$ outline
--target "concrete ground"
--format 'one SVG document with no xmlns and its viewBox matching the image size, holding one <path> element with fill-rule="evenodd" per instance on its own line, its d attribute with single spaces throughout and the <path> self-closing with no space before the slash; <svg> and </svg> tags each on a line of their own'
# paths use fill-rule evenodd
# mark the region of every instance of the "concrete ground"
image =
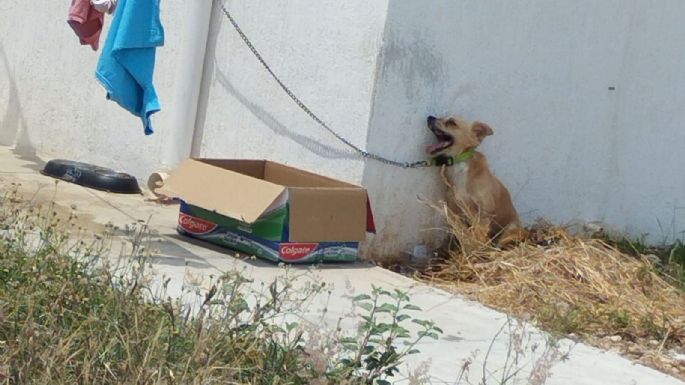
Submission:
<svg viewBox="0 0 685 385">
<path fill-rule="evenodd" d="M 426 361 L 430 363 L 431 384 L 456 384 L 464 361 L 475 354 L 470 379 L 472 383 L 480 383 L 482 376 L 482 365 L 490 348 L 486 366 L 488 371 L 495 372 L 504 366 L 507 359 L 509 337 L 506 332 L 492 340 L 507 320 L 506 315 L 477 303 L 380 268 L 363 263 L 348 265 L 334 265 L 313 269 L 298 266 L 292 269 L 302 275 L 301 280 L 320 279 L 333 286 L 332 297 L 326 306 L 328 310 L 322 324 L 320 311 L 326 299 L 322 296 L 308 309 L 304 309 L 304 317 L 324 327 L 333 327 L 340 316 L 349 313 L 352 307 L 350 294 L 368 293 L 372 284 L 389 289 L 408 290 L 414 303 L 424 309 L 421 317 L 434 320 L 445 332 L 438 341 L 427 341 L 419 346 L 421 353 L 410 357 L 402 372 L 407 373 Z M 177 206 L 148 202 L 142 196 L 118 195 L 101 192 L 62 182 L 56 184 L 54 180 L 39 173 L 42 163 L 39 159 L 21 157 L 8 148 L 0 147 L 0 188 L 21 182 L 22 193 L 40 202 L 55 202 L 58 209 L 76 211 L 82 224 L 95 232 L 102 231 L 107 223 L 122 227 L 138 221 L 149 221 L 153 231 L 155 255 L 152 260 L 156 273 L 172 279 L 168 293 L 180 296 L 182 284 L 192 276 L 196 281 L 234 268 L 245 269 L 246 273 L 257 281 L 269 281 L 284 273 L 284 268 L 266 262 L 238 258 L 229 251 L 186 239 L 176 235 Z M 586 345 L 562 341 L 562 349 L 571 349 L 567 359 L 553 366 L 547 384 L 554 385 L 614 385 L 685 385 L 685 383 L 654 370 L 631 362 L 612 352 L 605 352 Z M 541 348 L 525 360 L 520 383 L 524 383 L 534 365 L 530 363 L 531 357 L 539 356 Z M 531 344 L 544 342 L 544 335 L 532 329 Z M 486 384 L 500 384 L 493 377 Z M 406 377 L 397 383 L 410 383 Z"/>
</svg>

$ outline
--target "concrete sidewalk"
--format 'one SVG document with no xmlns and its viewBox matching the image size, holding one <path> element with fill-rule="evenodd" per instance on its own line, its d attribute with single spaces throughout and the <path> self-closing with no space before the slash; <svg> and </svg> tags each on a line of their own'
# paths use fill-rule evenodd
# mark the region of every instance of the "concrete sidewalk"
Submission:
<svg viewBox="0 0 685 385">
<path fill-rule="evenodd" d="M 177 205 L 165 206 L 145 201 L 143 197 L 109 194 L 62 182 L 55 184 L 55 180 L 38 174 L 42 165 L 40 160 L 23 158 L 15 154 L 11 149 L 0 147 L 0 187 L 6 187 L 11 183 L 21 183 L 22 193 L 40 202 L 54 202 L 60 209 L 69 210 L 74 208 L 84 226 L 96 232 L 101 231 L 107 223 L 122 227 L 137 221 L 150 221 L 157 252 L 152 260 L 156 273 L 171 278 L 170 293 L 180 293 L 183 282 L 190 276 L 204 278 L 235 268 L 245 269 L 247 274 L 258 281 L 269 281 L 284 273 L 283 268 L 266 262 L 236 258 L 231 252 L 180 237 L 176 233 Z M 368 292 L 372 284 L 389 289 L 401 289 L 409 292 L 413 302 L 425 311 L 421 318 L 432 319 L 445 331 L 439 341 L 428 341 L 419 346 L 421 353 L 411 357 L 406 366 L 414 368 L 429 360 L 431 379 L 433 384 L 455 384 L 464 360 L 475 352 L 479 352 L 471 368 L 471 382 L 479 383 L 482 373 L 481 365 L 493 339 L 507 319 L 506 315 L 469 300 L 417 282 L 386 270 L 362 263 L 351 265 L 332 265 L 312 270 L 305 267 L 293 268 L 303 274 L 303 279 L 316 277 L 333 286 L 332 297 L 328 303 L 325 321 L 329 325 L 334 325 L 339 317 L 348 313 L 352 307 L 350 295 Z M 578 343 L 573 348 L 568 359 L 555 365 L 547 384 L 560 385 L 614 385 L 685 385 L 685 383 L 649 368 L 632 363 L 616 354 L 603 351 Z M 496 371 L 504 365 L 507 355 L 507 332 L 495 340 L 490 353 L 487 366 L 490 371 Z M 322 296 L 312 309 L 305 310 L 305 316 L 313 322 L 321 323 L 319 310 L 325 300 Z M 544 335 L 535 331 L 533 341 L 544 341 Z M 569 348 L 571 341 L 562 341 L 562 347 Z M 406 379 L 397 383 L 407 383 Z"/>
</svg>

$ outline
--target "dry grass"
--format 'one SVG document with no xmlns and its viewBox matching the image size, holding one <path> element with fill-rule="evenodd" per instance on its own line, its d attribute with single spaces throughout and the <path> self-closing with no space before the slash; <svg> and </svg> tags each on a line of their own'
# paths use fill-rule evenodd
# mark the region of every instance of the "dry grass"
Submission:
<svg viewBox="0 0 685 385">
<path fill-rule="evenodd" d="M 682 352 L 685 345 L 685 298 L 682 292 L 660 273 L 650 261 L 625 254 L 602 240 L 574 237 L 561 228 L 543 224 L 531 227 L 528 241 L 505 250 L 495 247 L 474 215 L 465 218 L 450 211 L 445 207 L 438 207 L 446 217 L 455 240 L 447 252 L 422 277 L 438 284 L 449 286 L 486 304 L 523 318 L 535 321 L 554 334 L 566 336 L 572 334 L 598 345 L 603 337 L 632 346 L 633 357 L 677 375 L 685 375 L 685 365 L 669 359 L 662 365 L 653 362 L 655 357 L 672 348 Z"/>
</svg>

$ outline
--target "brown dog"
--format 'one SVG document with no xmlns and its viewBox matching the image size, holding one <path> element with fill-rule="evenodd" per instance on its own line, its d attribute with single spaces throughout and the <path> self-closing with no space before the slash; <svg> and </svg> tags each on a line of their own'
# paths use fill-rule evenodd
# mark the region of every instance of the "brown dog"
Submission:
<svg viewBox="0 0 685 385">
<path fill-rule="evenodd" d="M 482 225 L 488 229 L 490 237 L 499 239 L 500 244 L 522 240 L 525 234 L 518 215 L 512 201 L 510 194 L 502 182 L 491 173 L 485 156 L 475 150 L 484 138 L 493 134 L 491 127 L 484 123 L 476 121 L 470 122 L 456 116 L 440 119 L 430 116 L 426 119 L 428 126 L 440 142 L 427 148 L 428 154 L 435 158 L 446 160 L 451 166 L 446 169 L 446 180 L 454 192 L 448 202 L 450 208 L 464 214 L 463 210 L 468 209 L 471 215 L 476 215 Z"/>
</svg>

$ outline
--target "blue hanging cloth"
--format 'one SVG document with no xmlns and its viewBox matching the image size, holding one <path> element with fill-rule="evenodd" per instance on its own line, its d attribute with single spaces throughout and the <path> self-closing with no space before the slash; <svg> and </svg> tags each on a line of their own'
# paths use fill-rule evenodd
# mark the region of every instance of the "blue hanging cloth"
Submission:
<svg viewBox="0 0 685 385">
<path fill-rule="evenodd" d="M 153 82 L 154 71 L 156 56 L 156 48 L 164 45 L 164 31 L 160 18 L 160 0 L 119 0 L 115 16 L 110 27 L 109 33 L 96 70 L 96 77 L 107 91 L 107 99 L 115 101 L 122 107 L 142 119 L 146 136 L 153 133 L 150 117 L 161 108 Z"/>
</svg>

